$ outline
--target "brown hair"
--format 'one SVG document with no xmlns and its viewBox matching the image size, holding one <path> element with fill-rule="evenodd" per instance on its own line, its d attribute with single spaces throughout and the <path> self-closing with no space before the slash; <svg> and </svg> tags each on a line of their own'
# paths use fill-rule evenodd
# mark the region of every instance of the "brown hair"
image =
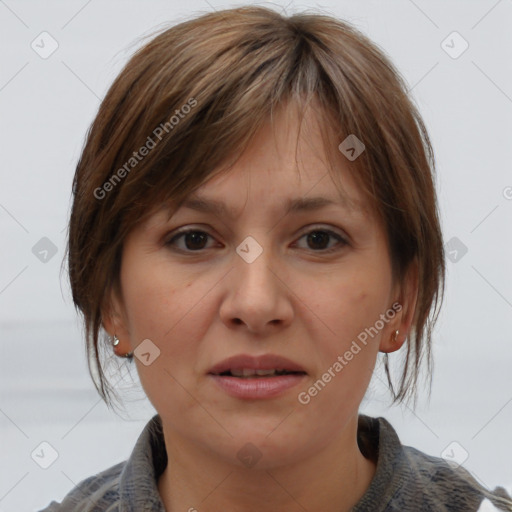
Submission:
<svg viewBox="0 0 512 512">
<path fill-rule="evenodd" d="M 115 391 L 106 378 L 100 352 L 99 336 L 111 289 L 119 291 L 119 275 L 123 241 L 129 232 L 162 204 L 178 204 L 197 187 L 221 172 L 220 167 L 241 155 L 257 129 L 270 118 L 277 107 L 290 99 L 303 106 L 314 100 L 323 119 L 322 135 L 330 161 L 345 159 L 337 146 L 352 133 L 365 144 L 365 150 L 356 160 L 348 162 L 350 171 L 378 214 L 387 232 L 394 278 L 402 281 L 413 260 L 418 263 L 418 293 L 416 309 L 398 390 L 393 386 L 386 353 L 383 359 L 394 403 L 415 396 L 420 363 L 425 356 L 431 378 L 431 334 L 443 298 L 445 273 L 444 252 L 433 177 L 435 161 L 426 128 L 408 93 L 406 84 L 382 50 L 351 25 L 324 14 L 297 13 L 287 17 L 265 7 L 247 6 L 204 14 L 163 31 L 136 52 L 110 87 L 88 132 L 73 182 L 73 202 L 69 225 L 68 260 L 73 301 L 84 317 L 89 370 L 102 399 L 110 406 Z"/>
</svg>

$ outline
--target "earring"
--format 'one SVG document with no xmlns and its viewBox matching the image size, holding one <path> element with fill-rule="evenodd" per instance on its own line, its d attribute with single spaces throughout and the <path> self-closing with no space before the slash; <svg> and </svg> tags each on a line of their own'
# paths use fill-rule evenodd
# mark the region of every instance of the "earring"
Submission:
<svg viewBox="0 0 512 512">
<path fill-rule="evenodd" d="M 119 345 L 120 341 L 120 340 L 115 333 L 113 337 L 111 340 L 113 347 L 117 347 Z M 131 358 L 133 358 L 133 352 L 128 352 L 128 353 L 120 355 L 120 357 Z"/>
<path fill-rule="evenodd" d="M 397 338 L 399 334 L 399 330 L 396 330 L 393 336 L 393 342 L 395 343 L 397 342 Z"/>
</svg>

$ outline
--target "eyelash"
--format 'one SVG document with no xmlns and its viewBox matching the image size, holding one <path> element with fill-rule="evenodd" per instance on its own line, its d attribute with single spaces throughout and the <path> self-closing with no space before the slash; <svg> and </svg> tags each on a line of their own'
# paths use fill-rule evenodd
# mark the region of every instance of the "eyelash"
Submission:
<svg viewBox="0 0 512 512">
<path fill-rule="evenodd" d="M 315 228 L 302 234 L 298 240 L 312 233 L 325 233 L 339 240 L 339 244 L 327 249 L 311 250 L 316 253 L 327 254 L 340 250 L 348 244 L 345 238 L 332 230 L 319 228 Z M 203 230 L 191 228 L 186 228 L 177 232 L 164 244 L 167 246 L 173 246 L 177 240 L 191 233 L 199 233 L 207 235 L 208 237 L 213 238 L 209 233 Z M 180 252 L 191 253 L 200 253 L 208 249 L 191 250 L 187 249 L 176 248 L 174 249 Z M 341 247 L 337 246 L 341 243 Z"/>
</svg>

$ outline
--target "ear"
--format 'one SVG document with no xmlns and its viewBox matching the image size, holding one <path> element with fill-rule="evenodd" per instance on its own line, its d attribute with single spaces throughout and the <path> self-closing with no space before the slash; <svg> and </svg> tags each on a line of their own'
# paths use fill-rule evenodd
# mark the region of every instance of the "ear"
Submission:
<svg viewBox="0 0 512 512">
<path fill-rule="evenodd" d="M 119 344 L 113 348 L 117 355 L 123 355 L 131 351 L 130 339 L 128 325 L 126 318 L 125 310 L 123 302 L 114 288 L 111 288 L 110 292 L 108 292 L 108 299 L 107 304 L 102 312 L 102 324 L 105 330 L 111 338 L 115 335 L 120 339 Z"/>
<path fill-rule="evenodd" d="M 397 312 L 393 319 L 390 320 L 383 332 L 383 335 L 379 347 L 379 351 L 386 353 L 390 353 L 400 349 L 405 342 L 410 332 L 416 308 L 419 284 L 418 279 L 418 266 L 416 258 L 410 265 L 405 277 L 403 283 L 398 283 L 398 291 L 394 293 L 395 299 L 392 304 L 400 304 L 401 309 L 391 308 Z M 399 333 L 395 338 L 395 334 L 398 329 Z"/>
</svg>

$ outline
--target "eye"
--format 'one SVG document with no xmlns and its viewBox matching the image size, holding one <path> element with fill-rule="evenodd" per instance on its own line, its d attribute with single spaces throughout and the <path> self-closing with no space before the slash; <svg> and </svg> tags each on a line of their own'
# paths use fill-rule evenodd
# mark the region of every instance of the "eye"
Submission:
<svg viewBox="0 0 512 512">
<path fill-rule="evenodd" d="M 305 233 L 299 240 L 306 237 L 307 244 L 316 252 L 330 253 L 340 249 L 349 244 L 342 236 L 335 232 L 327 229 L 316 228 Z M 324 247 L 329 244 L 329 240 L 334 238 L 339 242 L 332 247 Z"/>
<path fill-rule="evenodd" d="M 166 245 L 171 245 L 176 246 L 176 242 L 182 239 L 185 247 L 181 246 L 177 246 L 177 250 L 178 249 L 185 252 L 190 251 L 197 251 L 205 249 L 205 243 L 209 237 L 211 238 L 209 234 L 204 231 L 199 230 L 195 229 L 186 229 L 181 231 L 180 231 L 167 242 L 166 241 Z"/>
<path fill-rule="evenodd" d="M 305 238 L 308 245 L 307 249 L 311 249 L 315 252 L 330 253 L 339 250 L 348 244 L 344 237 L 334 231 L 327 229 L 315 228 L 303 234 L 299 239 L 300 240 Z M 178 250 L 184 252 L 198 252 L 205 249 L 212 248 L 207 246 L 208 239 L 214 239 L 211 235 L 202 230 L 188 228 L 177 232 L 170 240 L 166 242 L 166 245 L 173 246 Z M 334 240 L 338 242 L 329 248 L 329 243 Z"/>
</svg>

